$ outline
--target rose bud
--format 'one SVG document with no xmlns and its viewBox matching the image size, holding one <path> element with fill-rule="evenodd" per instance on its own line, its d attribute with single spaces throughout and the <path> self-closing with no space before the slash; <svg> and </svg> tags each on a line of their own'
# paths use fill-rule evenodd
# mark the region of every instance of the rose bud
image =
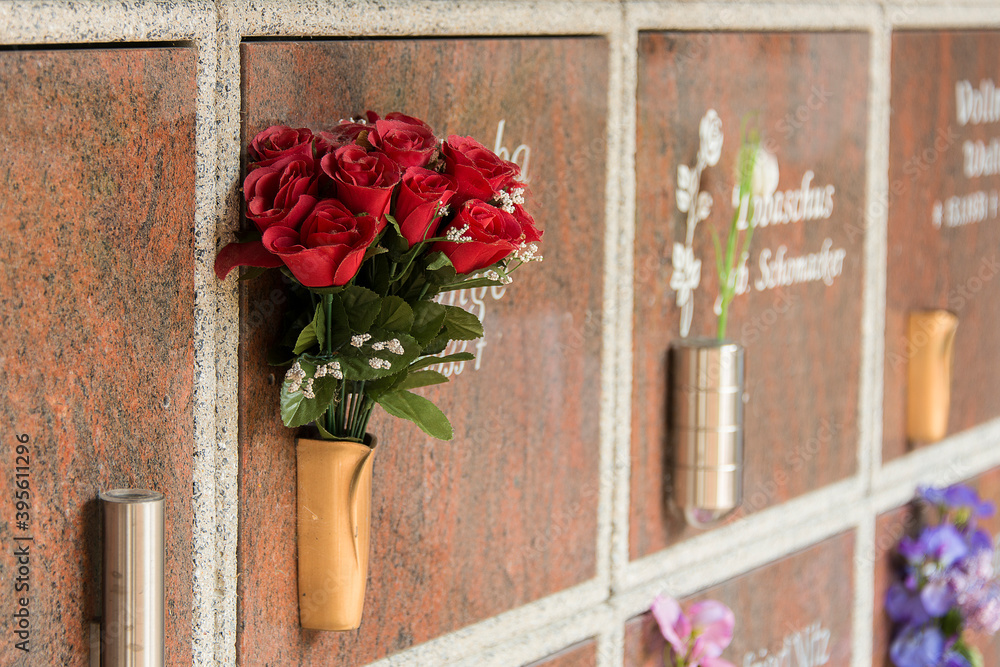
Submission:
<svg viewBox="0 0 1000 667">
<path fill-rule="evenodd" d="M 246 214 L 262 232 L 276 224 L 295 228 L 312 208 L 318 188 L 318 165 L 315 159 L 304 153 L 302 146 L 291 150 L 287 155 L 260 163 L 249 172 L 244 182 L 244 196 L 247 204 Z"/>
<path fill-rule="evenodd" d="M 467 274 L 486 268 L 505 258 L 513 252 L 522 241 L 522 228 L 511 214 L 479 200 L 470 200 L 464 204 L 456 217 L 443 231 L 450 240 L 434 243 L 433 250 L 441 250 L 451 261 L 458 273 Z"/>
<path fill-rule="evenodd" d="M 426 166 L 430 161 L 438 145 L 438 141 L 430 127 L 418 119 L 398 113 L 392 113 L 384 120 L 377 120 L 372 131 L 367 136 L 368 142 L 376 149 L 387 155 L 402 168 Z"/>
<path fill-rule="evenodd" d="M 348 145 L 337 149 L 334 153 L 325 155 L 321 161 L 322 169 L 334 182 L 338 198 L 354 213 L 367 213 L 381 219 L 388 209 L 394 186 L 399 182 L 400 176 L 398 166 L 384 154 L 374 152 L 370 153 L 356 145 Z M 380 222 L 380 229 L 385 223 Z"/>
<path fill-rule="evenodd" d="M 272 126 L 261 132 L 252 140 L 248 148 L 248 152 L 253 161 L 257 162 L 280 157 L 291 150 L 304 145 L 310 147 L 313 140 L 313 133 L 307 128 L 294 129 L 286 126 Z"/>
<path fill-rule="evenodd" d="M 411 247 L 425 239 L 433 237 L 438 217 L 438 209 L 451 201 L 456 189 L 454 180 L 449 176 L 419 167 L 410 167 L 403 175 L 395 206 L 395 217 L 405 238 Z"/>
<path fill-rule="evenodd" d="M 453 175 L 459 183 L 459 194 L 464 195 L 463 182 L 478 189 L 477 198 L 487 200 L 491 198 L 493 191 L 507 189 L 515 184 L 515 180 L 520 172 L 519 167 L 514 163 L 501 158 L 471 137 L 463 137 L 452 135 L 442 147 L 448 173 Z M 481 180 L 488 182 L 490 192 L 482 194 Z"/>
<path fill-rule="evenodd" d="M 355 217 L 340 201 L 329 199 L 320 201 L 305 220 L 299 230 L 281 226 L 273 226 L 265 232 L 262 241 L 266 249 L 278 256 L 291 271 L 298 281 L 308 287 L 324 287 L 345 285 L 357 274 L 367 249 L 374 240 L 378 231 L 378 224 L 374 217 L 368 215 Z"/>
</svg>

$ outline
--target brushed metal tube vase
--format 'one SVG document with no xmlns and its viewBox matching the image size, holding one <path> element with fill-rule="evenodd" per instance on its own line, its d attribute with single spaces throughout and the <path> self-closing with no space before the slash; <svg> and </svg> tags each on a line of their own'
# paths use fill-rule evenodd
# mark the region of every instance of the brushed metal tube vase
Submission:
<svg viewBox="0 0 1000 667">
<path fill-rule="evenodd" d="M 102 666 L 107 667 L 161 667 L 164 663 L 164 495 L 156 491 L 141 489 L 118 489 L 100 493 L 104 531 L 102 571 L 103 575 Z"/>
<path fill-rule="evenodd" d="M 364 445 L 356 442 L 303 439 L 297 441 L 297 485 L 298 575 L 300 623 L 303 628 L 333 631 L 346 631 L 358 628 L 361 621 L 368 573 L 372 469 L 376 439 L 369 435 Z"/>
<path fill-rule="evenodd" d="M 676 340 L 670 351 L 671 385 L 670 430 L 674 456 L 673 499 L 692 525 L 711 523 L 734 511 L 742 503 L 743 485 L 743 447 L 745 364 L 744 348 L 737 343 L 704 338 Z"/>
</svg>

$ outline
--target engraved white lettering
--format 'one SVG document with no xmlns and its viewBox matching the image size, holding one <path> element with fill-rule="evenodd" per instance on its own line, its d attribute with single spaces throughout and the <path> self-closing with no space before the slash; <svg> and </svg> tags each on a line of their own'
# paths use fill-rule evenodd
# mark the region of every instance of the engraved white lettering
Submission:
<svg viewBox="0 0 1000 667">
<path fill-rule="evenodd" d="M 743 655 L 742 667 L 819 667 L 830 662 L 830 641 L 833 634 L 819 622 L 815 622 L 805 628 L 785 636 L 782 640 L 781 647 L 773 652 L 766 647 L 754 652 L 748 652 Z"/>
<path fill-rule="evenodd" d="M 1000 93 L 992 79 L 985 79 L 981 81 L 978 89 L 974 88 L 970 81 L 963 80 L 956 83 L 956 111 L 957 119 L 960 125 L 993 123 L 1000 120 Z"/>
<path fill-rule="evenodd" d="M 787 248 L 782 244 L 775 253 L 766 248 L 760 252 L 759 261 L 760 277 L 755 280 L 754 285 L 757 290 L 762 291 L 797 284 L 811 282 L 822 282 L 828 286 L 832 286 L 836 278 L 842 274 L 847 251 L 842 248 L 833 248 L 833 241 L 827 237 L 823 243 L 819 252 L 793 257 L 787 255 Z"/>
</svg>

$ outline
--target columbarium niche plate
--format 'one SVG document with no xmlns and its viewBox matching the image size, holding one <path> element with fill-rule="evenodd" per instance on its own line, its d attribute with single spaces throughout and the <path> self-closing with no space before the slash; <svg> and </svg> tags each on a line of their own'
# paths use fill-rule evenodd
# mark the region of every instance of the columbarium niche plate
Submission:
<svg viewBox="0 0 1000 667">
<path fill-rule="evenodd" d="M 699 599 L 719 599 L 733 610 L 736 620 L 734 640 L 722 657 L 741 667 L 767 667 L 771 665 L 834 666 L 839 667 L 850 664 L 853 592 L 854 532 L 840 535 L 703 592 L 681 602 L 684 607 Z M 626 626 L 625 667 L 660 667 L 664 643 L 652 615 L 647 613 L 630 621 Z"/>
<path fill-rule="evenodd" d="M 878 667 L 892 667 L 889 655 L 892 625 L 884 611 L 884 604 L 886 592 L 897 576 L 893 564 L 897 546 L 901 537 L 905 535 L 916 537 L 929 518 L 934 519 L 934 512 L 929 510 L 923 519 L 913 505 L 906 505 L 879 515 L 876 524 L 875 550 L 868 558 L 874 559 L 875 569 L 873 642 L 872 664 Z M 983 499 L 991 500 L 1000 507 L 1000 468 L 995 468 L 963 483 L 975 489 Z M 969 633 L 970 641 L 983 653 L 985 665 L 1000 664 L 1000 635 L 990 637 Z M 979 525 L 996 537 L 1000 531 L 1000 515 L 996 515 L 991 519 L 981 520 Z"/>
<path fill-rule="evenodd" d="M 455 39 L 249 43 L 243 45 L 244 141 L 273 123 L 322 128 L 367 109 L 415 114 L 443 133 L 470 134 L 521 165 L 535 201 L 533 212 L 545 232 L 542 247 L 545 261 L 516 276 L 516 289 L 486 289 L 454 295 L 455 302 L 475 311 L 485 323 L 486 338 L 476 343 L 477 361 L 443 369 L 453 382 L 425 392 L 449 416 L 456 431 L 453 442 L 436 442 L 408 423 L 376 413 L 369 428 L 380 438 L 373 483 L 370 574 L 364 618 L 358 632 L 317 634 L 299 628 L 295 573 L 295 468 L 292 432 L 280 424 L 277 387 L 266 379 L 282 371 L 267 366 L 266 353 L 274 339 L 282 297 L 280 282 L 246 284 L 242 292 L 240 363 L 240 468 L 241 512 L 238 652 L 243 663 L 362 664 L 593 578 L 596 570 L 605 170 L 607 43 L 599 38 Z"/>
<path fill-rule="evenodd" d="M 667 350 L 686 324 L 682 301 L 690 297 L 690 336 L 715 336 L 717 318 L 714 307 L 719 285 L 712 229 L 725 241 L 734 212 L 733 189 L 742 120 L 761 131 L 762 145 L 776 158 L 777 168 L 758 202 L 753 240 L 737 278 L 727 336 L 746 347 L 746 381 L 744 502 L 736 517 L 768 507 L 853 474 L 855 470 L 861 345 L 868 37 L 852 33 L 684 33 L 642 33 L 639 40 L 636 227 L 634 293 L 630 553 L 639 558 L 694 534 L 667 504 L 671 453 L 667 438 Z M 688 215 L 679 182 L 701 168 L 700 193 L 711 197 L 709 213 L 695 228 L 688 246 Z M 723 137 L 721 152 L 712 157 L 712 140 L 700 137 L 700 127 L 711 109 L 717 113 Z M 705 196 L 687 197 L 708 204 Z"/>
<path fill-rule="evenodd" d="M 888 227 L 883 458 L 889 460 L 910 451 L 906 436 L 907 361 L 912 353 L 906 339 L 908 315 L 912 310 L 947 309 L 957 315 L 948 433 L 955 433 L 1000 416 L 1000 378 L 995 361 L 1000 355 L 1000 105 L 1000 32 L 926 31 L 893 34 Z"/>
<path fill-rule="evenodd" d="M 193 386 L 193 319 L 196 54 L 189 48 L 0 51 L 0 154 L 0 178 L 5 184 L 0 201 L 0 403 L 2 469 L 0 578 L 5 619 L 0 665 L 89 665 L 92 620 L 101 615 L 99 491 L 124 487 L 155 488 L 166 495 L 166 654 L 170 665 L 191 665 Z M 21 609 L 28 609 L 28 652 L 19 651 L 10 619 Z M 27 508 L 15 506 L 15 482 L 27 480 L 27 495 Z M 17 459 L 17 435 L 27 436 L 27 453 Z"/>
</svg>

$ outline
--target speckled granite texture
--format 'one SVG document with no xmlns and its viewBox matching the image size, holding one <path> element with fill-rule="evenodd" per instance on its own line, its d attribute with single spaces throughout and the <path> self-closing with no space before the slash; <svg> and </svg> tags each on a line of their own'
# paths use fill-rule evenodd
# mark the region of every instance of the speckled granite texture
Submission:
<svg viewBox="0 0 1000 667">
<path fill-rule="evenodd" d="M 442 134 L 469 134 L 494 147 L 500 121 L 505 121 L 501 143 L 513 154 L 522 144 L 530 149 L 526 170 L 537 211 L 543 211 L 546 261 L 522 272 L 499 300 L 488 290 L 465 296 L 488 330 L 477 364 L 467 363 L 448 385 L 426 392 L 451 418 L 457 436 L 450 442 L 434 441 L 410 424 L 386 418 L 379 408 L 370 428 L 381 441 L 375 465 L 370 582 L 362 627 L 354 633 L 317 633 L 299 629 L 295 582 L 294 435 L 282 426 L 277 411 L 277 390 L 267 376 L 282 372 L 265 364 L 278 317 L 254 327 L 273 300 L 274 283 L 247 285 L 244 297 L 241 348 L 241 505 L 239 653 L 253 664 L 293 657 L 300 664 L 323 664 L 331 658 L 361 664 L 595 577 L 600 364 L 601 274 L 581 268 L 600 265 L 602 255 L 604 147 L 589 140 L 604 135 L 607 43 L 601 38 L 522 40 L 412 40 L 249 43 L 243 46 L 245 138 L 275 123 L 321 128 L 365 109 L 398 110 L 424 119 Z"/>
<path fill-rule="evenodd" d="M 1000 9 L 994 0 L 768 0 L 696 2 L 685 0 L 5 0 L 0 6 L 0 360 L 0 613 L 11 605 L 12 436 L 29 433 L 38 495 L 30 529 L 37 539 L 34 653 L 15 655 L 0 620 L 0 665 L 87 665 L 90 621 L 99 607 L 96 493 L 109 485 L 150 485 L 169 493 L 168 660 L 200 667 L 335 664 L 398 667 L 643 664 L 640 618 L 656 594 L 728 596 L 746 625 L 739 651 L 780 647 L 790 628 L 753 623 L 821 609 L 786 585 L 801 573 L 844 608 L 834 664 L 867 667 L 884 654 L 884 628 L 876 630 L 886 529 L 918 485 L 974 478 L 1000 466 L 1000 429 L 995 392 L 996 279 L 978 277 L 980 257 L 995 244 L 996 221 L 929 235 L 915 227 L 940 194 L 994 189 L 995 176 L 960 183 L 960 143 L 925 165 L 921 186 L 894 194 L 900 171 L 948 124 L 957 78 L 997 80 Z M 239 226 L 242 135 L 276 121 L 312 123 L 371 107 L 407 107 L 441 126 L 492 140 L 505 118 L 504 147 L 530 146 L 540 220 L 547 231 L 546 266 L 486 306 L 490 337 L 479 371 L 465 369 L 452 387 L 432 389 L 458 426 L 456 443 L 433 444 L 405 425 L 373 421 L 385 447 L 376 463 L 372 584 L 363 629 L 339 638 L 301 632 L 296 625 L 291 438 L 273 415 L 274 388 L 257 352 L 271 334 L 272 286 L 216 282 L 211 268 L 215 251 Z M 682 531 L 663 506 L 667 473 L 659 359 L 675 330 L 663 246 L 673 214 L 676 170 L 706 100 L 766 103 L 772 128 L 803 160 L 780 155 L 782 170 L 833 164 L 839 204 L 851 200 L 853 215 L 819 231 L 855 230 L 850 281 L 822 309 L 796 304 L 788 324 L 767 324 L 757 302 L 734 316 L 752 324 L 754 315 L 784 338 L 750 361 L 756 398 L 751 481 L 774 479 L 737 519 L 707 532 Z M 962 308 L 951 436 L 913 451 L 900 438 L 902 375 L 890 363 L 904 310 L 938 303 L 962 287 L 976 291 Z M 809 427 L 824 410 L 841 415 L 848 436 L 816 451 L 804 469 L 786 468 L 788 451 L 816 449 Z M 654 88 L 640 74 L 650 36 L 666 33 L 682 46 Z M 844 71 L 843 85 L 822 110 L 810 109 L 808 94 L 832 58 Z M 803 51 L 774 72 L 783 45 L 831 42 L 843 49 Z M 758 50 L 727 51 L 717 45 L 761 33 L 775 35 Z M 783 228 L 771 236 L 790 247 L 811 237 Z M 963 128 L 969 139 L 988 139 L 996 124 Z M 712 284 L 710 253 L 703 253 L 703 303 Z M 514 391 L 498 398 L 490 384 L 514 375 Z M 996 501 L 1000 493 L 990 472 L 980 486 Z M 763 607 L 776 591 L 798 599 Z M 765 95 L 744 89 L 765 74 Z M 795 356 L 823 359 L 815 372 Z M 846 334 L 824 346 L 839 325 Z"/>
<path fill-rule="evenodd" d="M 125 50 L 0 51 L 0 156 L 0 174 L 5 192 L 0 201 L 0 420 L 4 424 L 0 538 L 0 575 L 5 605 L 11 600 L 12 536 L 27 534 L 6 520 L 13 517 L 14 432 L 30 436 L 32 568 L 30 596 L 32 655 L 29 660 L 6 639 L 0 643 L 0 664 L 30 664 L 88 664 L 90 621 L 100 615 L 100 521 L 97 495 L 101 490 L 122 487 L 153 488 L 166 494 L 166 628 L 168 665 L 191 663 L 192 546 L 191 523 L 193 313 L 192 254 L 194 188 L 195 56 L 191 48 L 149 48 Z"/>
</svg>

